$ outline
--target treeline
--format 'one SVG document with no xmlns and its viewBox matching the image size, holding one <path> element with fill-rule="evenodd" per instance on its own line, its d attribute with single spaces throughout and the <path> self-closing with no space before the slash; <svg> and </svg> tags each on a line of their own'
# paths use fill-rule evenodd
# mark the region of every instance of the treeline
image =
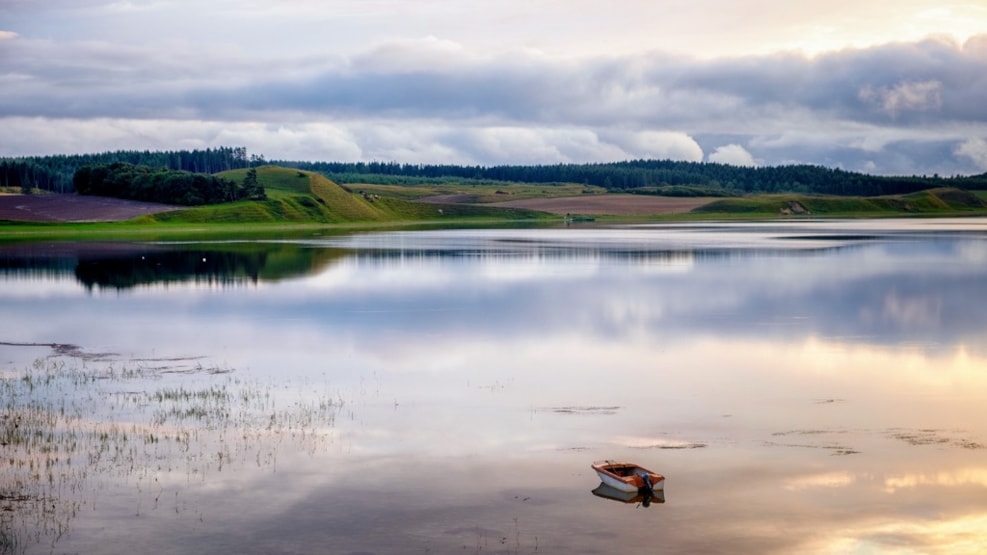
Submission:
<svg viewBox="0 0 987 555">
<path fill-rule="evenodd" d="M 200 150 L 151 151 L 119 151 L 94 154 L 41 156 L 0 159 L 0 187 L 17 188 L 25 192 L 35 189 L 60 193 L 73 193 L 73 178 L 77 170 L 84 166 L 106 165 L 116 163 L 121 163 L 197 173 L 210 174 L 233 169 L 238 169 L 267 163 L 262 156 L 248 155 L 246 147 L 221 147 Z"/>
<path fill-rule="evenodd" d="M 903 194 L 944 186 L 966 189 L 987 189 L 987 173 L 968 177 L 908 176 L 876 176 L 811 165 L 793 165 L 762 167 L 743 167 L 714 163 L 665 160 L 635 160 L 615 163 L 490 166 L 438 164 L 401 164 L 393 162 L 320 162 L 276 161 L 278 165 L 319 172 L 342 183 L 373 180 L 395 183 L 440 183 L 444 180 L 470 180 L 475 182 L 574 183 L 599 186 L 612 191 L 661 194 L 689 194 L 698 190 L 704 194 L 718 191 L 728 194 L 787 192 L 864 196 Z M 27 192 L 35 188 L 55 192 L 73 192 L 73 175 L 80 167 L 120 163 L 205 174 L 266 164 L 263 156 L 249 155 L 245 147 L 220 147 L 206 150 L 148 151 L 120 151 L 97 154 L 48 156 L 0 159 L 0 187 L 19 188 Z"/>
<path fill-rule="evenodd" d="M 662 193 L 662 188 L 691 187 L 736 194 L 751 193 L 791 192 L 839 195 L 872 196 L 910 193 L 931 188 L 947 186 L 969 189 L 987 189 L 987 174 L 968 177 L 911 176 L 907 177 L 876 176 L 810 165 L 795 165 L 764 167 L 743 167 L 714 163 L 661 160 L 637 160 L 611 163 L 519 166 L 471 166 L 404 164 L 381 162 L 297 162 L 281 161 L 273 163 L 322 173 L 333 179 L 350 180 L 363 176 L 405 177 L 419 179 L 457 178 L 466 180 L 503 181 L 530 183 L 566 182 L 600 186 L 612 191 L 649 193 Z"/>
<path fill-rule="evenodd" d="M 157 169 L 119 162 L 107 165 L 83 166 L 75 172 L 73 182 L 75 192 L 84 195 L 105 196 L 150 202 L 191 206 L 223 203 L 246 199 L 263 200 L 266 196 L 264 189 L 258 182 L 255 169 L 249 170 L 242 184 L 215 176 L 178 170 Z"/>
<path fill-rule="evenodd" d="M 9 189 L 16 189 L 28 195 L 36 189 L 40 189 L 55 192 L 69 192 L 71 184 L 71 175 L 67 183 L 47 167 L 30 160 L 24 160 L 2 159 L 0 163 L 0 188 Z"/>
</svg>

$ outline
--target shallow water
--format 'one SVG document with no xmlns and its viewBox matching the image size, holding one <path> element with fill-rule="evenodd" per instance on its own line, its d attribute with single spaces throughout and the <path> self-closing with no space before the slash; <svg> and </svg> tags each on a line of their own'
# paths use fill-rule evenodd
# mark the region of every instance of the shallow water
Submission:
<svg viewBox="0 0 987 555">
<path fill-rule="evenodd" d="M 16 452 L 0 473 L 29 495 L 2 494 L 7 552 L 146 552 L 527 553 L 701 552 L 706 553 L 876 552 L 979 553 L 987 548 L 987 431 L 982 406 L 987 396 L 987 220 L 967 219 L 676 225 L 540 230 L 457 230 L 375 233 L 260 242 L 20 246 L 0 251 L 0 371 L 6 378 L 7 434 L 14 415 L 30 410 L 66 415 L 47 421 L 60 454 L 42 453 L 37 442 Z M 626 458 L 666 474 L 665 502 L 646 507 L 596 497 L 592 460 Z M 31 458 L 43 469 L 32 483 Z"/>
</svg>

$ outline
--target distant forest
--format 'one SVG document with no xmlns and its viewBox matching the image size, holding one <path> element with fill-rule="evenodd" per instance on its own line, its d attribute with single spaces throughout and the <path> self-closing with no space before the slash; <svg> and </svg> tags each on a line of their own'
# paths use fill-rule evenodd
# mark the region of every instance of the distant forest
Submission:
<svg viewBox="0 0 987 555">
<path fill-rule="evenodd" d="M 793 165 L 762 167 L 743 167 L 714 163 L 661 160 L 636 160 L 623 162 L 579 164 L 476 166 L 404 164 L 390 162 L 321 162 L 271 161 L 272 164 L 318 172 L 340 183 L 368 182 L 401 184 L 440 183 L 445 181 L 545 183 L 573 183 L 598 186 L 614 192 L 687 196 L 786 192 L 862 196 L 902 194 L 938 187 L 987 190 L 987 174 L 961 177 L 919 176 L 876 176 L 811 165 Z M 98 154 L 43 156 L 0 159 L 0 187 L 19 188 L 26 192 L 36 189 L 65 193 L 74 191 L 73 176 L 80 167 L 121 163 L 206 174 L 267 164 L 263 156 L 249 155 L 245 147 L 221 147 L 214 149 L 153 152 L 149 151 L 119 151 Z"/>
<path fill-rule="evenodd" d="M 165 151 L 119 151 L 94 154 L 41 156 L 0 159 L 0 187 L 17 188 L 27 191 L 34 189 L 60 193 L 70 193 L 75 191 L 73 181 L 76 170 L 86 166 L 96 166 L 123 163 L 161 169 L 207 174 L 259 165 L 266 163 L 262 156 L 248 156 L 246 147 L 221 147 L 217 149 Z"/>
<path fill-rule="evenodd" d="M 965 189 L 987 189 L 987 173 L 968 177 L 913 176 L 905 177 L 876 176 L 810 165 L 795 165 L 764 167 L 743 167 L 724 164 L 665 160 L 636 160 L 610 163 L 509 166 L 490 166 L 423 165 L 373 162 L 369 163 L 299 162 L 277 161 L 279 165 L 320 172 L 340 183 L 355 182 L 391 183 L 395 184 L 438 181 L 451 178 L 482 181 L 501 181 L 531 183 L 572 183 L 600 186 L 609 191 L 686 196 L 703 195 L 788 192 L 856 196 L 873 196 L 910 193 L 937 187 L 955 187 Z"/>
</svg>

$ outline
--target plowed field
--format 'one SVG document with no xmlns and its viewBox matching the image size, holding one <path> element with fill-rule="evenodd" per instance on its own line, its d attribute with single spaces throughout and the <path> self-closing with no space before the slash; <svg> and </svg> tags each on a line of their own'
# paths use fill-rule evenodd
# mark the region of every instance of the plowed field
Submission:
<svg viewBox="0 0 987 555">
<path fill-rule="evenodd" d="M 162 212 L 181 208 L 175 206 L 160 204 L 139 202 L 113 198 L 67 194 L 53 194 L 49 195 L 0 195 L 0 220 L 40 222 L 100 222 L 125 220 L 145 214 Z"/>
<path fill-rule="evenodd" d="M 665 197 L 629 194 L 607 194 L 605 195 L 589 195 L 573 197 L 543 198 L 526 199 L 496 203 L 489 205 L 530 209 L 559 214 L 604 215 L 657 215 L 685 213 L 712 201 L 712 198 L 693 198 Z"/>
</svg>

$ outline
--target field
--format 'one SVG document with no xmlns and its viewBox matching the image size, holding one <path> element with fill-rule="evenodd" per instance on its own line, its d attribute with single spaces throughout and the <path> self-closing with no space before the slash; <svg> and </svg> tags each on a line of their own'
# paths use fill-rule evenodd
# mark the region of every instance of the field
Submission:
<svg viewBox="0 0 987 555">
<path fill-rule="evenodd" d="M 635 216 L 680 214 L 689 212 L 710 202 L 711 198 L 691 198 L 667 197 L 627 194 L 608 194 L 604 195 L 589 195 L 570 197 L 534 198 L 493 203 L 489 206 L 521 208 L 559 214 Z"/>
<path fill-rule="evenodd" d="M 978 193 L 949 188 L 933 189 L 907 195 L 868 198 L 783 194 L 736 197 L 686 197 L 609 193 L 600 188 L 574 184 L 474 184 L 452 183 L 412 185 L 352 184 L 343 187 L 316 173 L 271 166 L 258 168 L 258 179 L 267 191 L 267 201 L 245 201 L 189 208 L 108 198 L 67 194 L 28 195 L 0 194 L 0 221 L 35 223 L 127 222 L 127 226 L 145 228 L 224 224 L 232 226 L 320 225 L 467 224 L 541 220 L 547 222 L 561 215 L 599 217 L 609 220 L 651 218 L 769 218 L 798 216 L 823 217 L 867 217 L 921 215 L 981 215 L 987 212 L 983 191 Z M 220 175 L 236 181 L 242 180 L 246 170 L 237 170 Z"/>
<path fill-rule="evenodd" d="M 35 222 L 97 222 L 122 221 L 148 214 L 160 213 L 178 209 L 176 206 L 141 202 L 105 197 L 82 196 L 71 194 L 31 195 L 6 195 L 0 195 L 0 220 Z"/>
<path fill-rule="evenodd" d="M 0 195 L 0 220 L 53 223 L 122 221 L 145 215 L 155 214 L 177 210 L 179 207 L 109 198 L 72 195 L 46 195 L 42 196 Z M 683 198 L 617 194 L 530 198 L 484 204 L 489 207 L 516 208 L 559 214 L 634 216 L 680 214 L 685 213 L 711 202 L 706 198 Z M 462 204 L 465 199 L 460 195 L 421 197 L 420 202 L 432 204 Z"/>
<path fill-rule="evenodd" d="M 140 216 L 177 210 L 179 207 L 100 197 L 92 197 L 73 195 L 51 195 L 39 196 L 1 195 L 0 200 L 0 220 L 19 221 L 43 223 L 102 222 L 124 221 Z M 519 208 L 558 214 L 580 214 L 629 216 L 675 214 L 685 213 L 710 201 L 710 199 L 654 197 L 637 195 L 594 195 L 590 196 L 535 198 L 486 204 L 490 207 Z M 448 197 L 426 197 L 421 202 L 444 204 L 458 204 L 457 199 Z"/>
</svg>

